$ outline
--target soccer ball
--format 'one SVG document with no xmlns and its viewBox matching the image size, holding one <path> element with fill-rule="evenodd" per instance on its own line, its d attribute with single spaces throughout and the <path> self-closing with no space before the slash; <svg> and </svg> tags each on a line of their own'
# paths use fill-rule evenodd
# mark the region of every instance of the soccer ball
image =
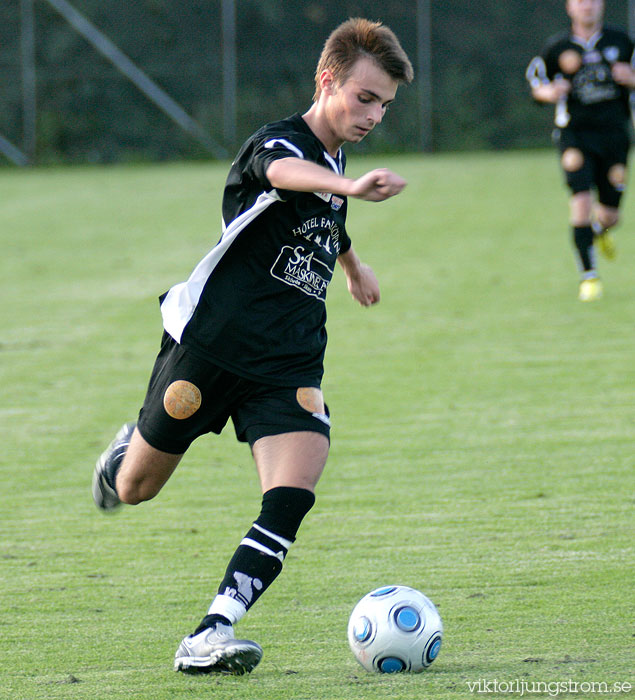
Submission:
<svg viewBox="0 0 635 700">
<path fill-rule="evenodd" d="M 353 610 L 348 623 L 348 638 L 350 647 L 358 662 L 368 671 L 387 673 L 402 672 L 421 672 L 433 662 L 441 648 L 443 628 L 440 616 L 434 604 L 420 591 L 404 586 L 393 585 L 380 588 L 369 593 L 360 600 Z"/>
</svg>

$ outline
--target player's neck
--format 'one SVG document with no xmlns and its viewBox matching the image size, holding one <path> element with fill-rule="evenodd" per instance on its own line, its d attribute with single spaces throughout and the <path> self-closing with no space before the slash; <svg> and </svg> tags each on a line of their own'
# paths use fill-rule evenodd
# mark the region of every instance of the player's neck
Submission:
<svg viewBox="0 0 635 700">
<path fill-rule="evenodd" d="M 319 103 L 314 103 L 312 106 L 302 117 L 316 137 L 321 141 L 329 155 L 335 157 L 343 143 L 333 132 L 329 127 L 329 123 L 322 108 Z"/>
<path fill-rule="evenodd" d="M 572 33 L 573 35 L 586 41 L 590 40 L 593 36 L 600 32 L 602 28 L 602 22 L 591 24 L 587 24 L 572 22 Z"/>
</svg>

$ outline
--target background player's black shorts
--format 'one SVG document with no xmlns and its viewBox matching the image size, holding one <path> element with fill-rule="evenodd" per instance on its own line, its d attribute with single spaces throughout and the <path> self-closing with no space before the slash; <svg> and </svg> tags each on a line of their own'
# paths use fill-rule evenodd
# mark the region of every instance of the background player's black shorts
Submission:
<svg viewBox="0 0 635 700">
<path fill-rule="evenodd" d="M 319 432 L 330 438 L 330 424 L 328 407 L 324 404 L 320 387 L 285 387 L 262 384 L 236 375 L 195 355 L 164 333 L 161 350 L 156 360 L 143 406 L 139 414 L 138 429 L 146 441 L 158 450 L 175 454 L 182 454 L 197 437 L 210 432 L 219 434 L 231 417 L 238 440 L 252 444 L 261 437 L 297 431 Z"/>
<path fill-rule="evenodd" d="M 624 188 L 623 182 L 616 185 L 610 170 L 616 166 L 626 167 L 630 142 L 628 131 L 624 128 L 605 130 L 589 130 L 567 128 L 554 131 L 554 139 L 561 155 L 570 149 L 580 151 L 583 157 L 580 167 L 572 169 L 563 166 L 566 181 L 573 194 L 596 189 L 599 202 L 610 207 L 618 208 Z"/>
</svg>

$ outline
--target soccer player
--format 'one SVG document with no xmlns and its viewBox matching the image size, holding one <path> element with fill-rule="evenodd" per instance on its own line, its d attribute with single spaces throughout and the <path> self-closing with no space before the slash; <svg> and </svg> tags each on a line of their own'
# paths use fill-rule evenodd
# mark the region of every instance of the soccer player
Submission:
<svg viewBox="0 0 635 700">
<path fill-rule="evenodd" d="M 570 217 L 574 246 L 581 278 L 578 297 L 582 301 L 594 301 L 602 296 L 602 285 L 597 272 L 594 243 L 609 260 L 615 256 L 615 244 L 609 229 L 618 223 L 620 201 L 625 188 L 627 159 L 629 147 L 630 92 L 635 86 L 635 72 L 633 68 L 633 43 L 624 32 L 604 26 L 604 0 L 567 0 L 566 9 L 571 21 L 571 29 L 551 37 L 538 56 L 531 61 L 525 73 L 536 101 L 555 104 L 555 123 L 554 140 L 561 154 L 561 164 L 570 192 Z"/>
<path fill-rule="evenodd" d="M 378 303 L 381 294 L 373 270 L 358 258 L 345 227 L 347 196 L 378 203 L 400 193 L 407 182 L 389 169 L 375 169 L 353 180 L 345 176 L 344 142 L 358 143 L 381 122 L 400 84 L 412 82 L 413 68 L 394 33 L 381 23 L 355 18 L 337 27 L 325 43 L 316 71 L 314 100 L 308 111 L 262 127 L 244 143 L 232 165 L 226 183 L 222 207 L 223 228 L 220 240 L 196 267 L 187 281 L 176 285 L 160 298 L 164 335 L 137 423 L 126 423 L 97 462 L 93 478 L 93 496 L 98 508 L 111 511 L 121 503 L 136 504 L 154 497 L 170 477 L 193 440 L 208 432 L 220 433 L 230 417 L 238 440 L 250 444 L 263 494 L 260 513 L 231 558 L 217 593 L 199 626 L 178 647 L 173 667 L 180 672 L 250 673 L 262 657 L 262 649 L 255 641 L 235 639 L 233 627 L 276 578 L 302 521 L 315 502 L 314 491 L 326 462 L 330 441 L 330 417 L 321 389 L 326 338 L 325 295 L 337 261 L 341 265 L 352 297 L 364 307 Z"/>
</svg>

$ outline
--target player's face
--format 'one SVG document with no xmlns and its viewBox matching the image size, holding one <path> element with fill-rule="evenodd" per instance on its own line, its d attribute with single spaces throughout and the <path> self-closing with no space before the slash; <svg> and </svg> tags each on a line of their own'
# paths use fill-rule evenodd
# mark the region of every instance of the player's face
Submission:
<svg viewBox="0 0 635 700">
<path fill-rule="evenodd" d="M 567 0 L 567 12 L 574 23 L 577 23 L 583 26 L 592 27 L 602 23 L 604 12 L 604 0 Z"/>
<path fill-rule="evenodd" d="M 336 139 L 342 142 L 359 143 L 378 124 L 382 121 L 388 106 L 395 98 L 398 83 L 394 80 L 371 59 L 361 58 L 354 65 L 346 81 L 340 85 L 332 85 L 327 110 L 329 125 Z"/>
</svg>

